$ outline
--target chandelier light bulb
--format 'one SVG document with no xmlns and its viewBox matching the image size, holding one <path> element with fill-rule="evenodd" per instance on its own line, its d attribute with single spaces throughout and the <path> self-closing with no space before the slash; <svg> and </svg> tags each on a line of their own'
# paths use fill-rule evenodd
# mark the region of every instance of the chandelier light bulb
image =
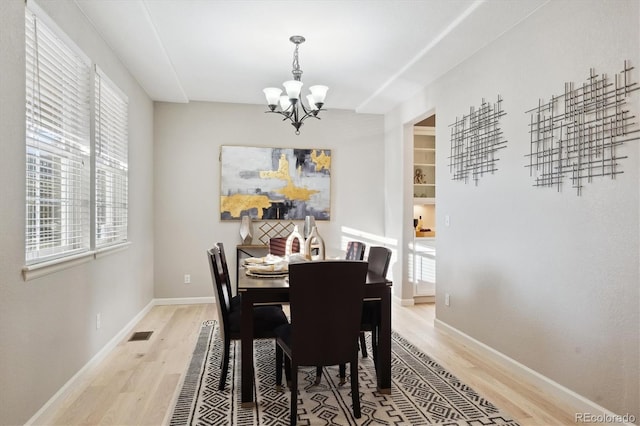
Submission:
<svg viewBox="0 0 640 426">
<path fill-rule="evenodd" d="M 263 89 L 267 102 L 267 103 L 269 107 L 273 106 L 273 107 L 277 106 L 279 99 L 280 96 L 282 92 L 282 89 L 271 87 L 273 88 L 267 88 Z"/>
<path fill-rule="evenodd" d="M 287 110 L 291 107 L 291 103 L 289 97 L 286 95 L 281 95 L 279 99 L 280 105 L 282 112 L 287 112 Z"/>
<path fill-rule="evenodd" d="M 284 87 L 289 99 L 295 100 L 299 99 L 301 90 L 303 85 L 301 81 L 294 80 L 290 80 L 283 83 Z"/>
<path fill-rule="evenodd" d="M 328 90 L 328 87 L 323 85 L 314 85 L 309 88 L 315 104 L 323 104 Z"/>
<path fill-rule="evenodd" d="M 306 96 L 307 102 L 311 109 L 315 111 L 315 110 L 319 110 L 318 109 L 317 105 L 313 97 L 313 95 L 309 94 L 307 95 Z"/>
</svg>

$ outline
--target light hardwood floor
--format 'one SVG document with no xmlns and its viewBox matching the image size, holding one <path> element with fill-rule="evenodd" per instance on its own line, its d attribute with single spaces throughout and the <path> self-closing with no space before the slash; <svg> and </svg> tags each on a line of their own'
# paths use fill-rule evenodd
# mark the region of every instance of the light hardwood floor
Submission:
<svg viewBox="0 0 640 426">
<path fill-rule="evenodd" d="M 214 304 L 155 306 L 140 322 L 134 331 L 154 331 L 149 341 L 135 342 L 123 341 L 71 391 L 55 411 L 45 414 L 39 423 L 50 425 L 160 425 L 167 422 L 184 373 L 190 360 L 202 321 L 217 318 Z M 511 377 L 489 360 L 481 358 L 432 326 L 436 310 L 433 304 L 422 304 L 405 308 L 394 303 L 392 311 L 393 328 L 464 382 L 486 397 L 523 425 L 555 425 L 574 424 L 574 413 L 570 407 L 563 407 L 536 389 Z"/>
</svg>

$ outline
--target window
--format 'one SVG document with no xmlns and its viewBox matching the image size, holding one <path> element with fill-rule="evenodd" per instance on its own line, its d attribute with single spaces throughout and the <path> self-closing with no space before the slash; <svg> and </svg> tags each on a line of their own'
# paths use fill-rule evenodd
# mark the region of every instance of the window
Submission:
<svg viewBox="0 0 640 426">
<path fill-rule="evenodd" d="M 128 168 L 127 99 L 106 77 L 98 68 L 95 75 L 95 165 L 96 169 L 95 188 L 96 248 L 127 241 L 128 185 Z"/>
<path fill-rule="evenodd" d="M 93 72 L 91 62 L 71 43 L 62 38 L 40 19 L 41 13 L 34 14 L 30 9 L 25 9 L 26 38 L 26 216 L 25 235 L 26 249 L 25 258 L 27 266 L 68 257 L 127 241 L 128 197 L 128 135 L 127 131 L 128 111 L 128 100 L 100 70 Z M 90 126 L 92 109 L 94 113 L 94 127 Z"/>
<path fill-rule="evenodd" d="M 88 61 L 66 45 L 27 9 L 26 18 L 26 211 L 26 260 L 27 264 L 89 250 L 90 208 L 89 203 L 90 155 L 90 81 L 91 69 Z"/>
</svg>

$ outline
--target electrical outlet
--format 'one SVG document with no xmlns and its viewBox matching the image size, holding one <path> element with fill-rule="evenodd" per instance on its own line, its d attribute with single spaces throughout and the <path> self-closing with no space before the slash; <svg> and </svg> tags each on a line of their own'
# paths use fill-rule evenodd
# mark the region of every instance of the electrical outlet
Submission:
<svg viewBox="0 0 640 426">
<path fill-rule="evenodd" d="M 450 306 L 450 296 L 447 292 L 445 295 L 445 304 L 446 306 Z"/>
<path fill-rule="evenodd" d="M 101 313 L 97 313 L 96 316 L 96 329 L 100 329 L 101 327 Z"/>
<path fill-rule="evenodd" d="M 189 284 L 191 283 L 191 279 L 190 274 L 185 274 L 184 277 L 184 284 Z"/>
</svg>

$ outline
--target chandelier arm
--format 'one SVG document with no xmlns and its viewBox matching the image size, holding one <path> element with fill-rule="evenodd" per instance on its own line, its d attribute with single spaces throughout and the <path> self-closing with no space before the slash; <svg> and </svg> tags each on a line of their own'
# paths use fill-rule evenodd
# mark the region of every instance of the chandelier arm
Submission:
<svg viewBox="0 0 640 426">
<path fill-rule="evenodd" d="M 291 114 L 285 112 L 279 111 L 263 111 L 266 113 L 272 113 L 276 114 L 281 115 L 285 118 L 282 119 L 282 121 L 290 120 L 292 123 L 294 122 L 291 116 Z"/>
<path fill-rule="evenodd" d="M 302 99 L 299 99 L 299 104 L 301 105 L 303 112 L 304 110 L 305 115 L 309 114 L 310 111 L 311 110 L 306 108 Z"/>
<path fill-rule="evenodd" d="M 319 117 L 312 111 L 308 112 L 300 119 L 300 122 L 302 122 L 308 118 L 311 117 L 315 118 L 320 120 L 320 117 Z"/>
</svg>

